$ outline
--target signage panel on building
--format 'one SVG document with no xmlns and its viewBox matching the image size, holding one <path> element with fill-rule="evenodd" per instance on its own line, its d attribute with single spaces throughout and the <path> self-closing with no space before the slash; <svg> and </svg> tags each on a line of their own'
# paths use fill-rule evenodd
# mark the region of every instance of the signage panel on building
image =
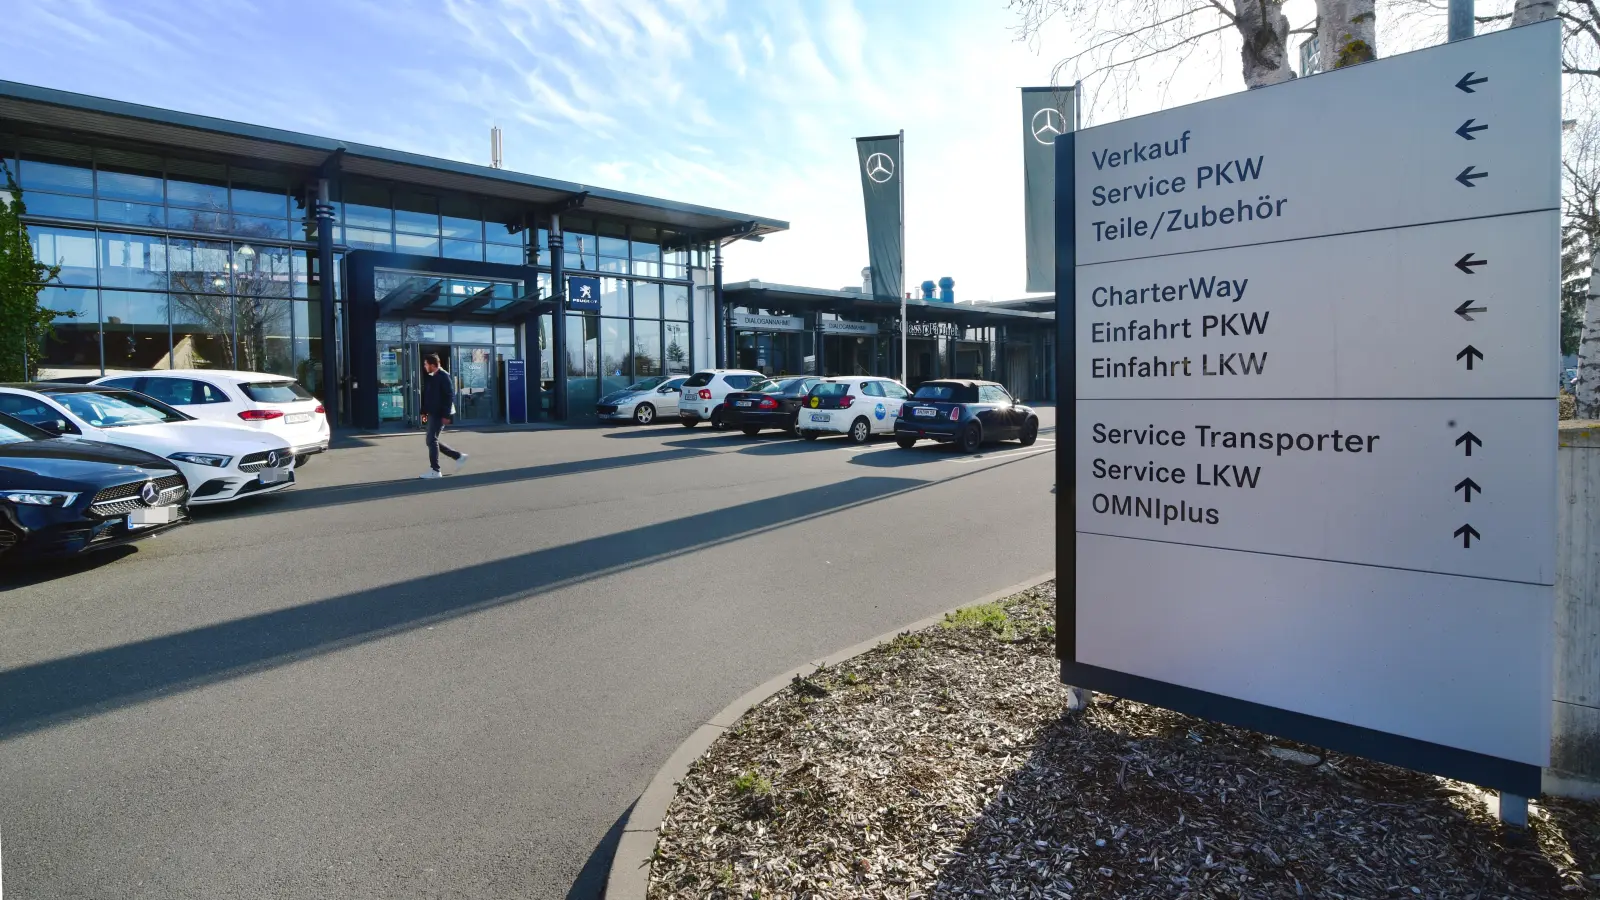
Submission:
<svg viewBox="0 0 1600 900">
<path fill-rule="evenodd" d="M 837 320 L 825 320 L 820 323 L 820 330 L 827 334 L 854 335 L 862 336 L 878 334 L 878 324 L 869 322 L 857 322 Z"/>
<path fill-rule="evenodd" d="M 800 332 L 806 329 L 804 317 L 788 316 L 777 316 L 746 313 L 732 313 L 732 324 L 737 329 L 785 332 Z"/>
<path fill-rule="evenodd" d="M 1074 499 L 1073 582 L 1059 610 L 1064 681 L 1530 796 L 1548 759 L 1554 562 L 1556 412 L 1547 377 L 1556 368 L 1559 237 L 1559 25 L 1550 21 L 1062 136 L 1057 256 L 1075 268 L 1059 287 L 1062 339 L 1074 343 L 1075 448 L 1060 473 Z"/>
<path fill-rule="evenodd" d="M 598 311 L 600 307 L 600 283 L 597 277 L 567 277 L 568 284 L 567 305 L 570 310 Z"/>
</svg>

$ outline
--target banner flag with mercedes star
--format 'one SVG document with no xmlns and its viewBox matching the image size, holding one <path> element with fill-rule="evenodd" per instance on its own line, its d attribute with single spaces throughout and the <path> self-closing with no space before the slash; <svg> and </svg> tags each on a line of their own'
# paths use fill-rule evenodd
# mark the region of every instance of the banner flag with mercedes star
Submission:
<svg viewBox="0 0 1600 900">
<path fill-rule="evenodd" d="M 873 297 L 900 299 L 903 289 L 903 273 L 901 162 L 902 139 L 900 135 L 856 138 L 864 197 Z"/>
<path fill-rule="evenodd" d="M 1025 212 L 1026 292 L 1054 292 L 1055 286 L 1055 139 L 1074 129 L 1076 100 L 1072 87 L 1025 87 L 1021 90 L 1023 121 Z"/>
</svg>

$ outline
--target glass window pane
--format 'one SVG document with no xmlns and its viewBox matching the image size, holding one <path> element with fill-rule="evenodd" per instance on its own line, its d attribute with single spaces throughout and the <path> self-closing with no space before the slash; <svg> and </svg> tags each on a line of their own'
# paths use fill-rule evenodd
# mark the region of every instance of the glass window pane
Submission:
<svg viewBox="0 0 1600 900">
<path fill-rule="evenodd" d="M 440 199 L 440 207 L 443 235 L 448 238 L 478 241 L 483 239 L 483 227 L 481 206 L 476 199 L 464 196 L 447 194 Z"/>
<path fill-rule="evenodd" d="M 230 290 L 230 244 L 220 242 L 176 239 L 171 242 L 168 253 L 169 283 L 173 291 L 197 294 L 224 294 Z"/>
<path fill-rule="evenodd" d="M 598 239 L 598 250 L 599 256 L 604 257 L 627 259 L 629 252 L 627 239 L 609 236 L 601 234 Z"/>
<path fill-rule="evenodd" d="M 371 249 L 389 251 L 393 251 L 393 235 L 388 231 L 352 228 L 345 228 L 345 243 L 353 249 Z"/>
<path fill-rule="evenodd" d="M 158 227 L 164 226 L 166 222 L 166 210 L 164 206 L 140 204 L 122 201 L 99 200 L 97 204 L 97 217 L 101 222 Z"/>
<path fill-rule="evenodd" d="M 233 302 L 231 296 L 175 292 L 170 295 L 170 311 L 173 324 L 173 348 L 170 368 L 210 368 L 235 369 L 233 354 Z"/>
<path fill-rule="evenodd" d="M 96 273 L 96 241 L 93 231 L 56 228 L 44 226 L 31 226 L 27 229 L 36 259 L 46 266 L 60 266 L 58 278 L 61 284 L 94 286 L 97 282 Z"/>
<path fill-rule="evenodd" d="M 467 260 L 482 261 L 484 257 L 484 245 L 474 241 L 458 240 L 444 240 L 442 255 L 447 258 Z"/>
<path fill-rule="evenodd" d="M 661 266 L 659 262 L 634 260 L 631 265 L 633 274 L 654 277 L 660 277 L 661 273 Z"/>
<path fill-rule="evenodd" d="M 662 268 L 662 277 L 672 279 L 688 280 L 689 276 L 687 266 L 670 264 L 664 264 Z"/>
<path fill-rule="evenodd" d="M 567 372 L 570 377 L 594 377 L 598 372 L 598 341 L 597 320 L 594 316 L 578 315 L 568 315 L 566 319 L 567 335 Z"/>
<path fill-rule="evenodd" d="M 525 252 L 522 247 L 497 244 L 486 244 L 485 249 L 485 261 L 513 265 L 526 265 Z"/>
<path fill-rule="evenodd" d="M 44 193 L 33 191 L 23 191 L 24 206 L 28 214 L 36 216 L 70 219 L 92 219 L 94 215 L 94 201 L 87 197 L 79 197 Z"/>
<path fill-rule="evenodd" d="M 231 229 L 231 215 L 223 208 L 206 209 L 170 208 L 168 215 L 171 227 L 176 230 L 216 233 L 228 233 Z"/>
<path fill-rule="evenodd" d="M 598 261 L 600 271 L 612 273 L 625 274 L 629 272 L 629 261 L 625 259 L 612 258 L 601 256 Z"/>
<path fill-rule="evenodd" d="M 668 322 L 663 324 L 665 346 L 663 352 L 667 374 L 672 375 L 687 374 L 691 373 L 690 339 L 688 322 Z"/>
<path fill-rule="evenodd" d="M 631 364 L 632 347 L 628 319 L 601 318 L 602 387 L 602 394 L 625 388 L 632 381 Z"/>
<path fill-rule="evenodd" d="M 665 318 L 676 319 L 686 319 L 690 318 L 689 287 L 685 285 L 662 285 L 664 309 L 663 313 Z"/>
<path fill-rule="evenodd" d="M 41 290 L 38 296 L 39 307 L 57 312 L 51 327 L 53 332 L 43 340 L 43 357 L 39 369 L 41 379 L 79 375 L 100 375 L 100 359 L 99 316 L 96 291 L 91 288 L 48 287 Z"/>
<path fill-rule="evenodd" d="M 247 243 L 235 245 L 233 268 L 233 290 L 240 298 L 288 298 L 294 295 L 297 289 L 304 290 L 296 281 L 294 269 L 295 252 L 283 247 L 258 246 Z"/>
<path fill-rule="evenodd" d="M 193 208 L 217 211 L 228 211 L 229 204 L 225 165 L 188 160 L 170 159 L 167 165 L 168 176 L 167 201 L 169 206 Z"/>
<path fill-rule="evenodd" d="M 395 235 L 396 248 L 397 252 L 435 257 L 440 256 L 440 240 L 436 237 L 411 234 L 400 232 Z"/>
<path fill-rule="evenodd" d="M 246 371 L 263 372 L 282 375 L 294 375 L 291 343 L 292 301 L 270 296 L 239 296 L 235 298 L 234 323 L 237 333 L 238 368 Z"/>
<path fill-rule="evenodd" d="M 497 326 L 492 330 L 495 344 L 510 345 L 516 344 L 516 328 L 512 327 L 503 327 Z"/>
<path fill-rule="evenodd" d="M 525 243 L 525 231 L 521 228 L 525 213 L 523 206 L 507 201 L 486 199 L 484 205 L 485 239 L 491 242 L 521 245 Z"/>
<path fill-rule="evenodd" d="M 628 283 L 624 280 L 612 278 L 602 278 L 601 283 L 601 299 L 600 314 L 606 316 L 618 316 L 625 317 L 629 316 Z"/>
<path fill-rule="evenodd" d="M 51 141 L 26 141 L 21 151 L 18 178 L 19 186 L 25 189 L 74 194 L 89 195 L 93 192 L 94 177 L 88 148 Z"/>
<path fill-rule="evenodd" d="M 419 234 L 437 236 L 440 230 L 439 213 L 439 201 L 432 196 L 401 191 L 395 195 L 395 230 Z"/>
<path fill-rule="evenodd" d="M 637 319 L 633 323 L 633 368 L 635 376 L 640 378 L 662 374 L 662 331 L 660 322 Z"/>
<path fill-rule="evenodd" d="M 166 294 L 129 291 L 102 291 L 100 301 L 106 370 L 141 370 L 170 368 L 170 350 L 168 330 L 168 302 Z"/>
<path fill-rule="evenodd" d="M 653 229 L 635 226 L 632 233 L 631 250 L 631 255 L 634 260 L 661 261 L 661 246 L 655 242 L 655 230 Z"/>
<path fill-rule="evenodd" d="M 595 242 L 593 235 L 581 233 L 566 233 L 563 238 L 564 266 L 569 269 L 577 269 L 592 270 L 596 269 Z"/>
<path fill-rule="evenodd" d="M 250 237 L 260 240 L 287 240 L 289 236 L 289 224 L 287 220 L 234 215 L 228 219 L 228 226 L 224 230 L 232 234 Z"/>
<path fill-rule="evenodd" d="M 167 289 L 167 256 L 164 238 L 143 235 L 102 232 L 100 236 L 100 282 L 102 286 L 160 290 Z"/>
<path fill-rule="evenodd" d="M 386 230 L 392 229 L 391 197 L 387 187 L 360 182 L 347 182 L 344 186 L 343 208 L 345 226 Z"/>
<path fill-rule="evenodd" d="M 277 173 L 238 168 L 230 169 L 232 208 L 235 213 L 274 218 L 283 218 L 287 216 L 290 182 L 287 176 Z"/>
<path fill-rule="evenodd" d="M 633 314 L 636 319 L 657 319 L 661 317 L 661 285 L 648 282 L 634 282 L 633 287 Z"/>
<path fill-rule="evenodd" d="M 163 161 L 157 156 L 106 149 L 96 150 L 97 160 L 97 196 L 102 200 L 115 200 L 158 205 L 164 203 Z"/>
<path fill-rule="evenodd" d="M 540 266 L 550 266 L 550 256 L 548 239 L 549 233 L 547 228 L 539 228 L 536 232 L 537 262 L 536 264 Z"/>
<path fill-rule="evenodd" d="M 490 326 L 462 325 L 458 324 L 452 326 L 452 340 L 461 343 L 468 343 L 489 344 L 493 342 L 493 333 L 494 329 Z"/>
</svg>

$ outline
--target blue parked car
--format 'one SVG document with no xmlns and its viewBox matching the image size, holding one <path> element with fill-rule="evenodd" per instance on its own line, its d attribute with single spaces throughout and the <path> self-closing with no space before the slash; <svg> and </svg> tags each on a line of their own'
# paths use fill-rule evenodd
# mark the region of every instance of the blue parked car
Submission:
<svg viewBox="0 0 1600 900">
<path fill-rule="evenodd" d="M 943 379 L 924 382 L 904 404 L 894 427 L 896 441 L 901 448 L 910 449 L 918 440 L 927 439 L 956 444 L 965 452 L 975 452 L 985 443 L 1014 440 L 1027 447 L 1036 442 L 1040 420 L 1031 408 L 1015 401 L 1002 385 L 993 382 L 959 379 Z"/>
</svg>

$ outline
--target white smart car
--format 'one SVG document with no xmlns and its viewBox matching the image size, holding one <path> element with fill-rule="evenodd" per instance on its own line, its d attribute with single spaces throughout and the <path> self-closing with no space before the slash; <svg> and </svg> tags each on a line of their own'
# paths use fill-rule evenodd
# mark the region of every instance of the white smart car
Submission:
<svg viewBox="0 0 1600 900">
<path fill-rule="evenodd" d="M 202 420 L 244 426 L 285 439 L 298 466 L 304 464 L 311 455 L 327 450 L 331 434 L 323 405 L 298 382 L 281 375 L 227 370 L 159 370 L 106 376 L 91 383 L 137 391 Z"/>
<path fill-rule="evenodd" d="M 639 425 L 651 424 L 663 416 L 677 416 L 680 392 L 688 376 L 655 376 L 635 383 L 620 391 L 614 392 L 601 398 L 596 405 L 596 415 L 601 420 L 630 420 Z"/>
<path fill-rule="evenodd" d="M 760 372 L 740 369 L 710 369 L 697 372 L 684 382 L 680 396 L 678 414 L 680 424 L 692 429 L 702 421 L 708 421 L 713 428 L 721 429 L 723 420 L 722 407 L 728 394 L 737 391 L 741 391 L 766 378 Z"/>
<path fill-rule="evenodd" d="M 102 385 L 48 384 L 0 386 L 0 410 L 55 435 L 101 442 L 142 450 L 173 462 L 184 476 L 190 492 L 190 505 L 220 503 L 251 495 L 284 490 L 294 482 L 293 456 L 285 439 L 240 425 L 203 422 L 143 394 Z"/>
<path fill-rule="evenodd" d="M 864 444 L 877 434 L 892 434 L 902 406 L 912 393 L 897 381 L 883 377 L 861 376 L 830 378 L 814 386 L 802 405 L 797 422 L 799 437 L 812 441 L 825 434 L 845 434 L 856 444 Z"/>
</svg>

